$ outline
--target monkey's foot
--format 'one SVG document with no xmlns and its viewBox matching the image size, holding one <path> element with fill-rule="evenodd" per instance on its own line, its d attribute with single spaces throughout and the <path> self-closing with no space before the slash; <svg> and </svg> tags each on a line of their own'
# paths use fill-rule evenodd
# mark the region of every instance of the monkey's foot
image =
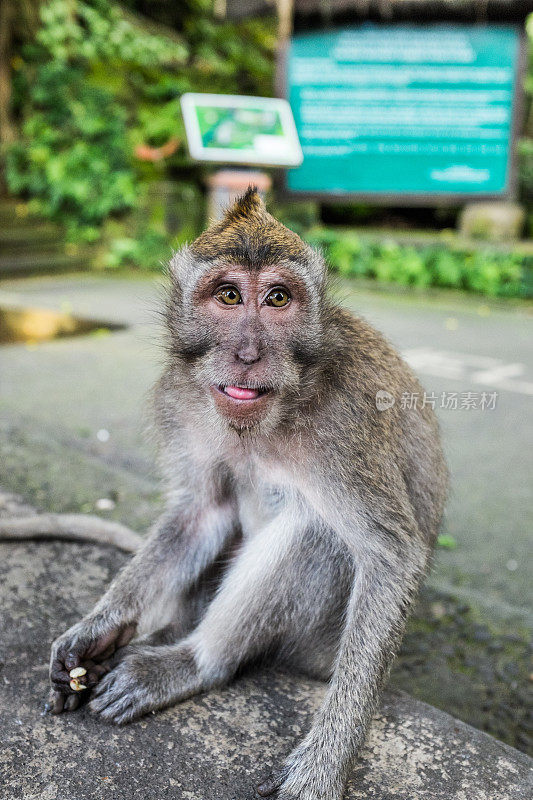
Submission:
<svg viewBox="0 0 533 800">
<path fill-rule="evenodd" d="M 124 649 L 124 653 L 118 665 L 100 681 L 94 690 L 89 706 L 92 711 L 99 714 L 105 720 L 120 725 L 128 723 L 150 712 L 167 707 L 200 691 L 203 687 L 191 650 L 183 645 L 156 647 L 134 645 Z"/>
<path fill-rule="evenodd" d="M 342 800 L 343 792 L 343 786 L 339 773 L 332 769 L 329 761 L 320 758 L 320 753 L 316 752 L 313 757 L 313 748 L 303 743 L 294 750 L 281 769 L 277 770 L 256 788 L 257 794 L 262 797 L 270 797 L 274 800 L 331 800 Z"/>
<path fill-rule="evenodd" d="M 342 791 L 337 793 L 333 790 L 327 794 L 322 794 L 321 790 L 317 787 L 311 778 L 308 783 L 297 788 L 290 785 L 286 777 L 288 773 L 284 772 L 282 773 L 274 774 L 256 788 L 257 795 L 261 797 L 270 797 L 274 800 L 322 800 L 326 797 L 330 800 L 341 800 L 342 796 Z"/>
</svg>

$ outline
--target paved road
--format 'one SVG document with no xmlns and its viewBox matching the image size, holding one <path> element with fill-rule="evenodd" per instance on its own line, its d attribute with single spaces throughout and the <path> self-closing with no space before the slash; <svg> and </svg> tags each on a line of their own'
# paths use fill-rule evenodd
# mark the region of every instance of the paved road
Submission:
<svg viewBox="0 0 533 800">
<path fill-rule="evenodd" d="M 405 353 L 417 371 L 441 419 L 446 450 L 452 473 L 452 488 L 445 529 L 457 541 L 456 549 L 439 549 L 431 581 L 437 588 L 452 589 L 486 612 L 532 624 L 530 579 L 533 517 L 533 314 L 530 309 L 444 294 L 426 297 L 401 292 L 381 293 L 349 284 L 338 287 L 345 303 L 377 325 Z M 99 498 L 114 498 L 117 507 L 108 513 L 141 529 L 155 517 L 160 503 L 153 451 L 142 434 L 145 397 L 161 366 L 160 327 L 157 315 L 163 289 L 151 279 L 89 276 L 4 281 L 0 286 L 0 303 L 71 309 L 78 313 L 127 323 L 130 327 L 117 333 L 59 340 L 37 346 L 11 345 L 0 349 L 0 431 L 3 454 L 0 466 L 0 485 L 21 493 L 44 508 L 94 511 Z M 423 398 L 403 397 L 396 402 L 422 402 Z"/>
</svg>

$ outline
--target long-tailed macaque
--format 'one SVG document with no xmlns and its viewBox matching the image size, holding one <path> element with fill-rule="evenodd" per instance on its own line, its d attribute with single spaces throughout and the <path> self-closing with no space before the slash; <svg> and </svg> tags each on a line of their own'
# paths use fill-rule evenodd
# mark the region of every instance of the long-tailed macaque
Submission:
<svg viewBox="0 0 533 800">
<path fill-rule="evenodd" d="M 80 694 L 90 695 L 90 709 L 104 720 L 122 724 L 229 681 L 243 665 L 260 657 L 329 682 L 327 693 L 309 732 L 271 777 L 258 786 L 258 794 L 286 800 L 340 800 L 349 768 L 362 744 L 383 683 L 400 641 L 409 609 L 426 570 L 443 511 L 447 479 L 435 416 L 429 407 L 403 408 L 398 400 L 404 392 L 421 392 L 416 378 L 387 341 L 367 323 L 337 306 L 326 293 L 326 270 L 322 257 L 270 215 L 252 188 L 223 217 L 170 261 L 171 291 L 168 306 L 168 365 L 154 393 L 155 410 L 167 490 L 167 508 L 144 543 L 92 611 L 53 643 L 50 669 L 55 713 L 76 708 Z M 69 669 L 86 664 L 88 690 L 77 694 L 69 689 Z M 386 391 L 397 401 L 379 404 L 376 394 Z"/>
</svg>

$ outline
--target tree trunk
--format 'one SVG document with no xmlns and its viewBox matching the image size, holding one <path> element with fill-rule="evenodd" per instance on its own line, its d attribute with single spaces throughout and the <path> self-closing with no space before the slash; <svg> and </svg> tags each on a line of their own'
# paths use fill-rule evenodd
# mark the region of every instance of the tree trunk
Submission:
<svg viewBox="0 0 533 800">
<path fill-rule="evenodd" d="M 11 68 L 10 64 L 13 33 L 13 27 L 15 12 L 15 0 L 1 0 L 0 5 L 0 144 L 5 145 L 15 140 L 15 130 L 11 114 Z"/>
</svg>

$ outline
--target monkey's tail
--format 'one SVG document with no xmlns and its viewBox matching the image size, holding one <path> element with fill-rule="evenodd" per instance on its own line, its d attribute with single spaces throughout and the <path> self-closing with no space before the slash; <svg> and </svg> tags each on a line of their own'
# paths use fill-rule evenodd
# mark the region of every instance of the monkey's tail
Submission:
<svg viewBox="0 0 533 800">
<path fill-rule="evenodd" d="M 49 539 L 94 543 L 113 546 L 125 552 L 136 552 L 141 546 L 143 539 L 133 531 L 120 523 L 102 519 L 96 516 L 81 514 L 58 514 L 45 513 L 26 516 L 8 517 L 0 517 L 0 541 L 44 540 Z"/>
</svg>

